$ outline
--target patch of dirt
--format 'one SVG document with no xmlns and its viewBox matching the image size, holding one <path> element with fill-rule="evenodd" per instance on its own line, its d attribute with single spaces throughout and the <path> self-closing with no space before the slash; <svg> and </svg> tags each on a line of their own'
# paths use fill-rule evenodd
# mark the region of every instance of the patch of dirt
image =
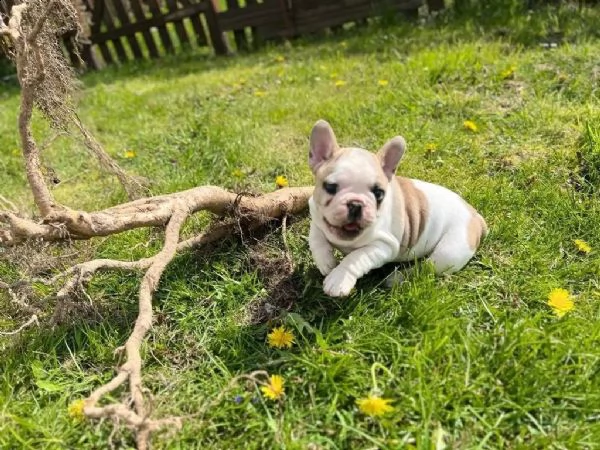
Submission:
<svg viewBox="0 0 600 450">
<path fill-rule="evenodd" d="M 265 241 L 261 241 L 249 248 L 249 265 L 258 270 L 259 275 L 265 286 L 265 294 L 245 305 L 240 318 L 240 322 L 245 325 L 253 325 L 268 322 L 280 316 L 282 312 L 290 310 L 303 293 L 298 279 L 294 276 L 294 266 L 290 256 L 284 248 L 280 248 Z"/>
<path fill-rule="evenodd" d="M 570 172 L 567 184 L 576 191 L 590 196 L 598 193 L 600 189 L 600 130 L 588 124 L 578 142 L 579 149 L 576 153 L 576 165 Z"/>
<path fill-rule="evenodd" d="M 525 161 L 527 161 L 531 157 L 521 152 L 517 152 L 513 154 L 508 154 L 496 157 L 489 157 L 488 174 L 492 176 L 497 173 L 504 172 L 514 173 L 518 170 L 520 165 Z"/>
</svg>

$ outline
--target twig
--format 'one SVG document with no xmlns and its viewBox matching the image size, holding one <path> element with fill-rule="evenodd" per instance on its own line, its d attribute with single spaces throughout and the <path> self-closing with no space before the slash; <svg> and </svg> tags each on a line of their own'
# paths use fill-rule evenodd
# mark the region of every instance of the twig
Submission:
<svg viewBox="0 0 600 450">
<path fill-rule="evenodd" d="M 44 152 L 46 150 L 60 137 L 64 136 L 66 134 L 63 132 L 56 132 L 49 138 L 40 145 L 40 152 Z"/>
<path fill-rule="evenodd" d="M 0 335 L 8 336 L 9 335 L 14 335 L 19 333 L 24 329 L 34 323 L 38 325 L 39 325 L 38 318 L 36 314 L 35 314 L 30 317 L 30 319 L 15 330 L 9 332 L 1 331 L 0 330 Z"/>
<path fill-rule="evenodd" d="M 139 294 L 139 313 L 133 331 L 125 345 L 127 360 L 121 367 L 118 374 L 107 384 L 97 389 L 88 397 L 84 411 L 89 417 L 119 417 L 127 423 L 136 427 L 137 432 L 136 437 L 138 449 L 143 450 L 148 447 L 150 433 L 155 430 L 167 424 L 179 423 L 179 419 L 159 420 L 151 420 L 147 418 L 143 396 L 141 373 L 142 362 L 140 352 L 142 342 L 152 323 L 152 295 L 157 286 L 163 271 L 176 254 L 180 230 L 190 211 L 182 204 L 178 204 L 168 225 L 165 232 L 165 241 L 162 251 L 156 255 L 141 282 Z M 129 390 L 133 398 L 135 411 L 123 404 L 116 404 L 100 407 L 96 405 L 103 396 L 122 384 L 129 379 Z"/>
<path fill-rule="evenodd" d="M 35 315 L 40 311 L 33 307 L 28 304 L 17 295 L 14 291 L 12 286 L 4 282 L 0 281 L 0 289 L 6 290 L 10 297 L 12 302 L 16 305 L 22 310 L 26 311 L 34 315 Z"/>
</svg>

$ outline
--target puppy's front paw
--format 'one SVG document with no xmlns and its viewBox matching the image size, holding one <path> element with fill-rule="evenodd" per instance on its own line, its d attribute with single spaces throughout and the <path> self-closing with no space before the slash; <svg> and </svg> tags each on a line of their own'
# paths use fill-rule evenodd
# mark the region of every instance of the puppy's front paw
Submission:
<svg viewBox="0 0 600 450">
<path fill-rule="evenodd" d="M 315 262 L 322 275 L 326 276 L 331 273 L 338 263 L 334 256 L 331 253 L 320 258 L 315 258 Z"/>
<path fill-rule="evenodd" d="M 325 278 L 323 285 L 324 292 L 331 297 L 343 297 L 347 296 L 355 285 L 357 280 L 353 275 L 344 269 L 337 267 Z"/>
</svg>

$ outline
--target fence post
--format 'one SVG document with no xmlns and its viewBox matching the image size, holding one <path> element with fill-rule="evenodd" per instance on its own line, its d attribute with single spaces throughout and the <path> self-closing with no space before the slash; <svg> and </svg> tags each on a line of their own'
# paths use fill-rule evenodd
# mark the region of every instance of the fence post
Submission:
<svg viewBox="0 0 600 450">
<path fill-rule="evenodd" d="M 249 51 L 249 46 L 245 31 L 245 29 L 239 29 L 233 30 L 235 43 L 236 43 L 236 47 L 238 51 Z M 241 7 L 238 2 L 240 0 L 227 0 L 227 6 L 228 10 L 237 10 Z"/>
<path fill-rule="evenodd" d="M 230 50 L 225 35 L 221 29 L 217 13 L 218 11 L 218 0 L 206 0 L 208 5 L 206 13 L 206 20 L 211 40 L 216 54 L 221 55 L 226 55 L 230 53 Z"/>
</svg>

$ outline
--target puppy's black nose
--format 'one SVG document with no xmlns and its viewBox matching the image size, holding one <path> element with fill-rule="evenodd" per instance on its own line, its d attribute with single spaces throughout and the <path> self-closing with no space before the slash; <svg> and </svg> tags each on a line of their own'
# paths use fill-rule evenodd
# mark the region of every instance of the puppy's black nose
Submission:
<svg viewBox="0 0 600 450">
<path fill-rule="evenodd" d="M 355 221 L 361 218 L 362 212 L 362 204 L 358 202 L 351 201 L 347 203 L 348 211 L 348 219 L 351 221 Z"/>
</svg>

